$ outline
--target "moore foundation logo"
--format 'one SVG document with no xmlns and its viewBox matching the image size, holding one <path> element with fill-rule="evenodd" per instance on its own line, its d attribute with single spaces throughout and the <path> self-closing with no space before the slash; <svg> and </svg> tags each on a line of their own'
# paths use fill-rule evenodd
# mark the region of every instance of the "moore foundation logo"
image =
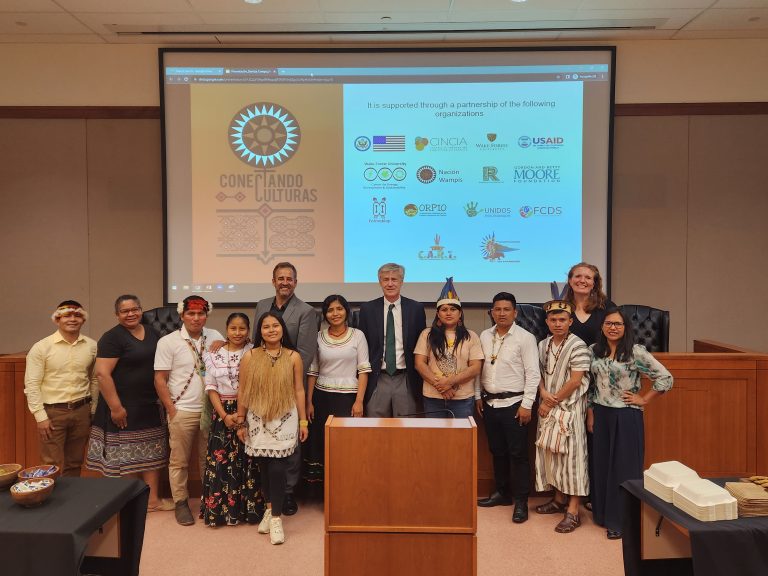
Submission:
<svg viewBox="0 0 768 576">
<path fill-rule="evenodd" d="M 251 166 L 260 167 L 273 167 L 282 165 L 290 159 L 297 151 L 301 138 L 300 128 L 297 120 L 293 114 L 278 104 L 267 102 L 261 102 L 244 107 L 233 118 L 229 126 L 229 138 L 231 148 L 241 161 Z"/>
</svg>

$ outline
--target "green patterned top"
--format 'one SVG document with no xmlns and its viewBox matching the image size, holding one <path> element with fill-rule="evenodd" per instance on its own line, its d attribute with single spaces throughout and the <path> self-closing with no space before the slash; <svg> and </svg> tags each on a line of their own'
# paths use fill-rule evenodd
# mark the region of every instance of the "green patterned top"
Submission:
<svg viewBox="0 0 768 576">
<path fill-rule="evenodd" d="M 633 405 L 629 406 L 622 400 L 622 392 L 627 391 L 637 394 L 641 389 L 641 377 L 645 374 L 652 382 L 653 389 L 662 393 L 671 389 L 673 384 L 673 378 L 670 372 L 641 345 L 636 344 L 633 348 L 633 359 L 628 362 L 619 362 L 609 358 L 595 358 L 593 349 L 594 345 L 589 347 L 592 357 L 590 372 L 592 376 L 592 380 L 588 395 L 589 406 L 595 404 L 615 408 L 633 408 L 642 410 L 642 407 Z"/>
</svg>

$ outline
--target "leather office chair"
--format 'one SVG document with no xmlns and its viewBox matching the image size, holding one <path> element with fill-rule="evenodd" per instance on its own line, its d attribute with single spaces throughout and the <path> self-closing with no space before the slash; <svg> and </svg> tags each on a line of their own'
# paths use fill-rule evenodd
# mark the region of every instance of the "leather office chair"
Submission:
<svg viewBox="0 0 768 576">
<path fill-rule="evenodd" d="M 160 307 L 144 311 L 141 320 L 142 324 L 148 325 L 152 327 L 159 333 L 161 337 L 181 327 L 182 322 L 175 306 L 169 306 L 165 307 Z"/>
<path fill-rule="evenodd" d="M 540 305 L 532 304 L 524 304 L 518 303 L 516 307 L 517 311 L 517 315 L 515 323 L 531 333 L 536 337 L 537 342 L 539 342 L 548 336 L 549 332 L 548 328 L 545 322 L 545 314 L 543 309 Z"/>
<path fill-rule="evenodd" d="M 663 310 L 642 305 L 626 304 L 618 307 L 629 319 L 635 338 L 635 342 L 642 345 L 650 352 L 669 352 L 669 311 Z"/>
</svg>

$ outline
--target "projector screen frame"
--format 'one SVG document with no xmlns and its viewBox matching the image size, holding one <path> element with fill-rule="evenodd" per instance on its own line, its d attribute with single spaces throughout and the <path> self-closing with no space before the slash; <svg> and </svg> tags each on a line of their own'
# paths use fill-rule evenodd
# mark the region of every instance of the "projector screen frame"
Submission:
<svg viewBox="0 0 768 576">
<path fill-rule="evenodd" d="M 290 47 L 280 48 L 192 48 L 186 47 L 158 49 L 158 69 L 160 100 L 162 201 L 163 221 L 163 302 L 166 307 L 177 303 L 169 298 L 168 206 L 167 138 L 165 84 L 165 55 L 177 53 L 209 53 L 310 54 L 316 53 L 330 54 L 405 53 L 508 53 L 531 52 L 607 52 L 610 61 L 607 164 L 606 187 L 606 233 L 605 242 L 606 260 L 603 269 L 604 289 L 610 299 L 611 289 L 612 229 L 613 155 L 614 137 L 616 66 L 616 45 L 591 45 L 587 46 L 568 46 L 504 47 L 500 46 L 478 47 L 353 47 L 335 48 L 327 47 L 305 48 Z M 218 302 L 212 298 L 217 307 L 230 308 L 253 307 L 257 301 L 229 302 Z M 464 307 L 483 307 L 488 305 L 488 301 L 461 301 Z M 350 305 L 357 306 L 366 300 L 350 299 Z M 322 301 L 307 299 L 308 304 L 318 306 Z M 566 279 L 556 279 L 561 290 Z M 423 301 L 428 306 L 432 301 Z M 406 274 L 406 293 L 408 279 Z"/>
</svg>

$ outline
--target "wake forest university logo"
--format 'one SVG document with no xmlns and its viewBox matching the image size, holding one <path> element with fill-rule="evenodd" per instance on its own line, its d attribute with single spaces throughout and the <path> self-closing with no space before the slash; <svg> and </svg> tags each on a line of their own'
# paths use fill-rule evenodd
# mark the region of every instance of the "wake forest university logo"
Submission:
<svg viewBox="0 0 768 576">
<path fill-rule="evenodd" d="M 288 161 L 297 151 L 301 137 L 299 125 L 294 115 L 280 105 L 268 102 L 262 102 L 247 106 L 238 112 L 230 123 L 229 130 L 230 146 L 240 160 L 249 165 L 257 167 L 276 167 Z"/>
</svg>

